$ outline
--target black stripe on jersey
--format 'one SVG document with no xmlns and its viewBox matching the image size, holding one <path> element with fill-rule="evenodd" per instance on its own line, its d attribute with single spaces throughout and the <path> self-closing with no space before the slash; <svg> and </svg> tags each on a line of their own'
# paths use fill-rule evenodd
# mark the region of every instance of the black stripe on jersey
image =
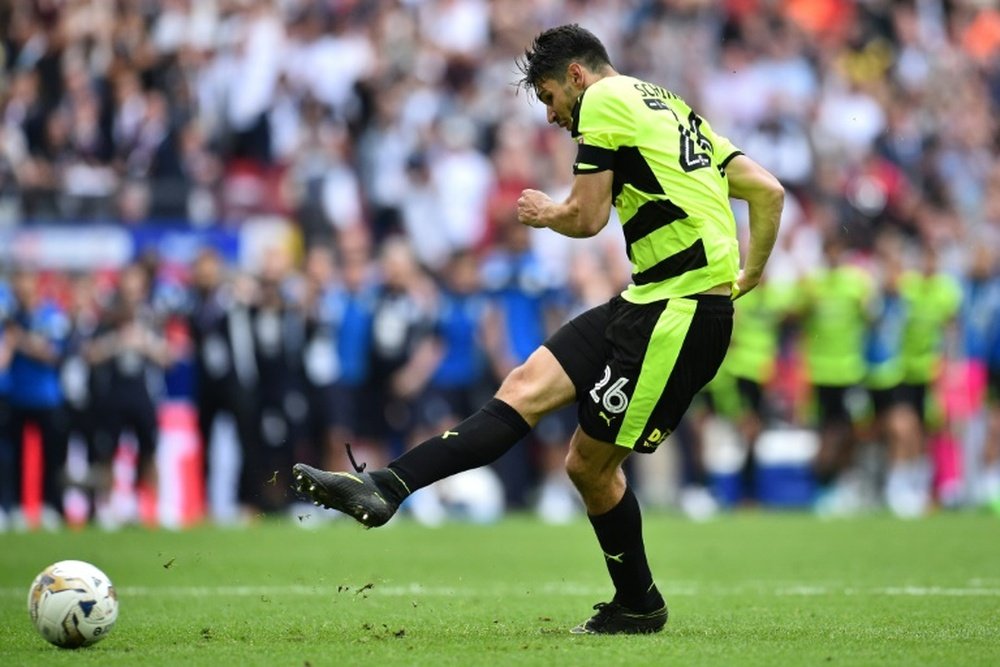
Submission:
<svg viewBox="0 0 1000 667">
<path fill-rule="evenodd" d="M 636 286 L 659 282 L 676 277 L 686 272 L 702 268 L 708 265 L 707 257 L 702 239 L 698 238 L 691 246 L 668 257 L 647 269 L 632 275 L 633 282 Z"/>
<path fill-rule="evenodd" d="M 652 194 L 665 194 L 661 184 L 641 153 L 638 147 L 630 146 L 624 146 L 617 149 L 614 171 L 612 198 L 617 198 L 626 183 L 645 193 Z"/>
<path fill-rule="evenodd" d="M 578 147 L 577 157 L 573 167 L 573 174 L 590 173 L 596 173 L 614 168 L 616 152 L 614 150 L 585 144 L 580 144 Z"/>
<path fill-rule="evenodd" d="M 737 150 L 725 158 L 719 165 L 719 169 L 724 169 L 729 163 L 732 160 L 736 157 L 745 154 L 741 151 Z"/>
<path fill-rule="evenodd" d="M 623 225 L 623 229 L 626 242 L 629 246 L 648 235 L 676 221 L 687 217 L 687 213 L 681 208 L 668 199 L 666 200 L 651 200 L 640 206 L 633 216 Z"/>
</svg>

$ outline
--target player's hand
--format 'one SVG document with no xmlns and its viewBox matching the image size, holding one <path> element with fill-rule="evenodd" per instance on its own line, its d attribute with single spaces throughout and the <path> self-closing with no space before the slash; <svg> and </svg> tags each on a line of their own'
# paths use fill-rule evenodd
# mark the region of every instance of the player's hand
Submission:
<svg viewBox="0 0 1000 667">
<path fill-rule="evenodd" d="M 552 204 L 551 198 L 543 192 L 532 189 L 527 189 L 522 191 L 517 203 L 517 214 L 519 222 L 532 227 L 541 228 L 546 226 L 541 220 L 541 214 L 544 209 Z"/>
<path fill-rule="evenodd" d="M 760 283 L 760 276 L 755 277 L 750 276 L 740 269 L 737 280 L 733 285 L 731 299 L 734 301 L 753 289 Z"/>
</svg>

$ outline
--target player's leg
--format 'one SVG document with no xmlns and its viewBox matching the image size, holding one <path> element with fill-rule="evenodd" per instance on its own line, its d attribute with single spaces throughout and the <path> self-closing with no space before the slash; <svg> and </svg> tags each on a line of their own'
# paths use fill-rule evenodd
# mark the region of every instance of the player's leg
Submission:
<svg viewBox="0 0 1000 667">
<path fill-rule="evenodd" d="M 406 486 L 410 492 L 448 476 L 493 462 L 527 434 L 542 416 L 573 401 L 575 397 L 575 388 L 553 353 L 547 347 L 540 347 L 520 366 L 511 371 L 492 400 L 471 416 L 456 426 L 430 438 L 393 461 L 388 467 Z"/>
<path fill-rule="evenodd" d="M 156 408 L 151 397 L 147 392 L 143 395 L 133 397 L 134 402 L 129 411 L 131 425 L 138 447 L 138 463 L 136 483 L 136 492 L 140 490 L 156 499 L 158 495 L 158 472 L 156 466 L 156 453 L 159 431 L 159 427 Z"/>
<path fill-rule="evenodd" d="M 572 631 L 578 633 L 610 634 L 657 632 L 666 624 L 667 611 L 662 597 L 653 583 L 643 544 L 640 507 L 632 490 L 628 488 L 620 466 L 631 452 L 653 452 L 677 425 L 695 395 L 715 375 L 728 347 L 732 328 L 732 305 L 726 297 L 677 299 L 646 305 L 623 305 L 612 318 L 608 334 L 615 345 L 604 374 L 580 401 L 580 427 L 574 436 L 567 462 L 568 474 L 581 493 L 616 590 L 613 601 L 597 605 L 597 614 Z"/>
<path fill-rule="evenodd" d="M 659 631 L 666 624 L 667 612 L 665 602 L 655 586 L 647 560 L 642 534 L 641 514 L 637 498 L 627 485 L 621 466 L 632 450 L 596 440 L 578 428 L 572 439 L 566 462 L 567 472 L 582 496 L 615 589 L 613 601 L 597 605 L 598 614 L 571 630 L 575 633 L 592 634 L 647 633 Z"/>
<path fill-rule="evenodd" d="M 55 526 L 62 520 L 65 483 L 65 470 L 68 447 L 68 438 L 65 422 L 65 416 L 61 407 L 37 410 L 35 417 L 40 433 L 43 450 L 43 521 Z"/>
<path fill-rule="evenodd" d="M 383 525 L 393 515 L 401 502 L 412 492 L 451 475 L 493 462 L 525 436 L 543 415 L 572 402 L 577 394 L 577 387 L 593 385 L 592 378 L 604 358 L 604 327 L 607 317 L 607 306 L 602 306 L 586 312 L 565 325 L 548 341 L 506 377 L 493 399 L 461 423 L 423 442 L 393 461 L 384 469 L 371 472 L 329 472 L 298 464 L 292 469 L 300 492 L 309 494 L 316 503 L 350 514 L 367 526 Z"/>
</svg>

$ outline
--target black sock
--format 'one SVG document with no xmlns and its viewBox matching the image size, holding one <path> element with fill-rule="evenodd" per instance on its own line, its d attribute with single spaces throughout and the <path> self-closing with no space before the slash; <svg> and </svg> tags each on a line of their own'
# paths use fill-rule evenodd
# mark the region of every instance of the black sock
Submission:
<svg viewBox="0 0 1000 667">
<path fill-rule="evenodd" d="M 387 471 L 379 471 L 379 482 L 385 481 L 393 490 L 393 495 L 401 495 L 400 500 L 410 493 L 448 476 L 492 463 L 530 432 L 531 427 L 516 410 L 500 399 L 493 398 L 477 412 L 456 426 L 427 440 L 390 463 Z"/>
<path fill-rule="evenodd" d="M 657 610 L 664 605 L 663 598 L 655 587 L 646 557 L 642 535 L 641 514 L 638 502 L 631 488 L 627 487 L 621 502 L 605 514 L 589 517 L 604 555 L 607 567 L 616 590 L 614 601 L 634 611 L 645 612 Z"/>
</svg>

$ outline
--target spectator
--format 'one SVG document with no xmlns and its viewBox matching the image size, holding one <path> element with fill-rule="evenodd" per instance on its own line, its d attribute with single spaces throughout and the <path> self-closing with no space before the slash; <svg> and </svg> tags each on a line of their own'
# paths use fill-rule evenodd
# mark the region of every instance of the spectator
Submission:
<svg viewBox="0 0 1000 667">
<path fill-rule="evenodd" d="M 81 273 L 71 277 L 69 301 L 66 314 L 69 325 L 66 349 L 60 373 L 62 391 L 65 399 L 67 432 L 69 443 L 79 442 L 86 448 L 88 465 L 86 479 L 73 481 L 81 482 L 88 498 L 88 511 L 95 512 L 100 489 L 106 491 L 110 488 L 110 465 L 102 469 L 95 436 L 101 422 L 103 403 L 108 387 L 107 377 L 91 368 L 84 352 L 98 330 L 102 313 L 98 286 L 94 276 L 88 273 Z M 107 507 L 108 494 L 104 493 L 101 499 Z"/>
<path fill-rule="evenodd" d="M 256 459 L 259 447 L 254 397 L 257 375 L 248 311 L 249 297 L 224 281 L 222 259 L 212 250 L 203 250 L 196 259 L 193 268 L 193 281 L 188 308 L 188 325 L 194 348 L 195 372 L 195 403 L 197 407 L 199 432 L 203 448 L 204 476 L 206 483 L 211 482 L 210 465 L 214 428 L 220 413 L 232 417 L 242 459 L 236 492 L 236 499 L 246 520 L 260 503 L 260 488 L 255 483 Z M 241 517 L 219 516 L 220 521 L 232 521 Z"/>
<path fill-rule="evenodd" d="M 370 416 L 368 436 L 381 446 L 380 457 L 387 457 L 392 447 L 400 445 L 415 422 L 415 401 L 425 387 L 441 358 L 440 345 L 433 328 L 438 295 L 436 287 L 416 261 L 411 248 L 405 240 L 397 238 L 385 242 L 379 258 L 381 281 L 375 292 L 372 310 L 368 383 L 365 390 L 366 411 L 375 411 Z"/>
<path fill-rule="evenodd" d="M 37 272 L 21 266 L 13 272 L 11 281 L 15 304 L 5 331 L 13 351 L 9 369 L 10 393 L 9 398 L 11 410 L 7 437 L 14 448 L 12 489 L 22 489 L 22 455 L 26 442 L 26 426 L 31 425 L 37 430 L 41 444 L 43 464 L 41 525 L 49 530 L 60 526 L 63 508 L 64 472 L 67 450 L 62 391 L 60 386 L 59 371 L 69 330 L 68 322 L 63 312 L 41 294 Z M 14 525 L 24 526 L 29 520 L 22 511 L 15 510 Z"/>
<path fill-rule="evenodd" d="M 131 506 L 120 509 L 111 505 L 111 464 L 124 431 L 131 431 L 137 446 L 137 485 L 147 494 L 155 498 L 158 484 L 155 466 L 155 455 L 159 430 L 156 405 L 162 393 L 162 371 L 170 362 L 169 348 L 160 332 L 160 323 L 149 307 L 149 286 L 147 272 L 139 265 L 130 265 L 122 271 L 115 296 L 92 340 L 83 345 L 85 358 L 105 384 L 97 395 L 100 402 L 96 412 L 98 426 L 94 435 L 94 465 L 99 482 L 95 500 L 98 519 L 103 528 L 113 529 L 122 523 L 136 523 L 139 519 L 138 507 Z"/>
<path fill-rule="evenodd" d="M 254 359 L 256 368 L 256 385 L 253 392 L 253 408 L 257 429 L 256 439 L 260 449 L 256 456 L 244 464 L 253 466 L 247 475 L 253 488 L 259 489 L 262 509 L 272 512 L 283 510 L 287 504 L 286 489 L 289 485 L 286 476 L 291 467 L 295 435 L 303 426 L 308 408 L 300 378 L 300 355 L 305 341 L 302 314 L 288 293 L 289 269 L 286 254 L 277 249 L 273 249 L 265 256 L 257 282 L 257 290 L 248 314 L 253 340 Z"/>
<path fill-rule="evenodd" d="M 348 464 L 344 443 L 360 444 L 364 442 L 363 435 L 374 431 L 367 422 L 372 411 L 369 406 L 365 406 L 365 389 L 371 376 L 371 347 L 373 343 L 373 315 L 376 298 L 376 287 L 367 236 L 356 228 L 342 231 L 338 237 L 342 268 L 341 273 L 342 283 L 334 288 L 334 312 L 340 314 L 337 323 L 336 357 L 340 372 L 333 387 L 334 407 L 332 418 L 334 422 L 333 449 L 325 452 L 326 460 L 343 466 Z"/>
<path fill-rule="evenodd" d="M 483 283 L 494 303 L 492 319 L 487 325 L 493 338 L 486 346 L 494 378 L 503 378 L 515 367 L 525 361 L 532 351 L 546 339 L 558 318 L 562 317 L 563 296 L 538 255 L 531 249 L 529 230 L 508 217 L 498 232 L 499 244 L 485 259 L 482 266 Z M 504 481 L 508 505 L 522 508 L 529 503 L 529 492 L 538 480 L 530 461 L 533 456 L 532 443 L 521 442 L 494 463 Z M 568 442 L 573 414 L 564 410 L 548 416 L 537 425 L 533 437 L 541 447 L 562 447 Z M 539 454 L 551 461 L 554 455 L 543 451 Z"/>
<path fill-rule="evenodd" d="M 9 369 L 13 352 L 12 341 L 8 332 L 11 317 L 14 307 L 14 299 L 6 282 L 0 282 L 0 533 L 8 531 L 12 519 L 11 514 L 20 503 L 20 488 L 15 484 L 18 474 L 14 466 L 19 457 L 13 449 L 20 446 L 20 441 L 12 439 L 10 419 L 11 411 L 9 396 L 11 391 Z"/>
</svg>

